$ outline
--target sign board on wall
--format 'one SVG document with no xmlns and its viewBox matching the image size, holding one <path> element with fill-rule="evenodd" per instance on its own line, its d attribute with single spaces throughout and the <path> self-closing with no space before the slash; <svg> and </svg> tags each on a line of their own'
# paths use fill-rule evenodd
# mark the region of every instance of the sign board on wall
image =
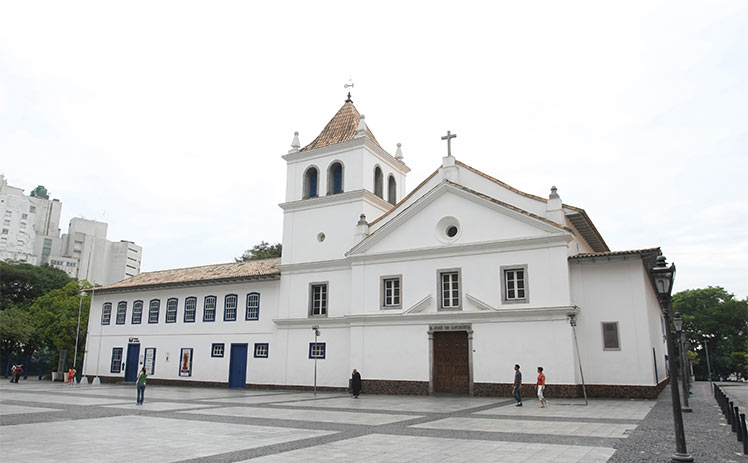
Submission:
<svg viewBox="0 0 748 463">
<path fill-rule="evenodd" d="M 191 376 L 192 368 L 192 356 L 193 348 L 181 348 L 179 376 Z"/>
<path fill-rule="evenodd" d="M 155 371 L 156 348 L 146 348 L 144 358 L 144 366 L 146 370 L 146 375 L 153 375 Z"/>
</svg>

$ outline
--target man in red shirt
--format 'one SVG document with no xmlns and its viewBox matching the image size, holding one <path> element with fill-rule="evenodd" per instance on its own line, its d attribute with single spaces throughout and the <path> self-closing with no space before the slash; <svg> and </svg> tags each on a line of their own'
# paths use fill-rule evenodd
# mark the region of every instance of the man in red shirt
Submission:
<svg viewBox="0 0 748 463">
<path fill-rule="evenodd" d="M 540 408 L 545 408 L 547 403 L 546 399 L 544 397 L 544 391 L 546 378 L 543 372 L 543 367 L 537 367 L 538 374 L 537 381 L 537 394 L 540 401 Z"/>
</svg>

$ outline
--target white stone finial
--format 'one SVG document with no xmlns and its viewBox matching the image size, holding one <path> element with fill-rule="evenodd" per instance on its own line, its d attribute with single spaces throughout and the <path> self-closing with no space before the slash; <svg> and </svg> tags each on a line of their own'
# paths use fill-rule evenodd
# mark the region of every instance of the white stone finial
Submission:
<svg viewBox="0 0 748 463">
<path fill-rule="evenodd" d="M 556 186 L 552 186 L 551 189 L 551 193 L 549 197 L 549 199 L 553 199 L 560 198 L 560 197 L 557 193 L 557 188 Z"/>
<path fill-rule="evenodd" d="M 363 212 L 360 216 L 360 220 L 358 221 L 357 225 L 368 225 L 368 223 L 366 219 L 366 216 Z"/>
<path fill-rule="evenodd" d="M 367 126 L 365 122 L 365 115 L 361 114 L 363 115 L 360 115 L 360 120 L 357 129 L 356 134 L 354 138 L 360 138 L 365 137 L 367 136 L 366 132 L 367 128 Z"/>
<path fill-rule="evenodd" d="M 402 150 L 401 148 L 402 144 L 401 143 L 397 143 L 397 148 L 395 156 L 395 159 L 402 162 L 403 158 Z"/>
<path fill-rule="evenodd" d="M 556 186 L 552 186 L 548 201 L 547 200 L 546 214 L 546 218 L 555 222 L 561 225 L 565 225 L 563 206 L 562 200 L 558 194 Z"/>
<path fill-rule="evenodd" d="M 300 145 L 299 136 L 298 138 L 299 132 L 295 131 L 291 146 L 293 148 L 288 152 L 291 153 L 295 153 L 299 151 Z"/>
</svg>

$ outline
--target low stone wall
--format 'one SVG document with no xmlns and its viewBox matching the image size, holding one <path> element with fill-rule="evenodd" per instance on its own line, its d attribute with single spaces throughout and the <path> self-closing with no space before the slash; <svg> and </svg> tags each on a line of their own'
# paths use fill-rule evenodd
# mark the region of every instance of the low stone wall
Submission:
<svg viewBox="0 0 748 463">
<path fill-rule="evenodd" d="M 371 394 L 423 395 L 429 395 L 429 382 L 420 381 L 388 380 L 365 380 L 362 380 L 362 393 Z"/>
</svg>

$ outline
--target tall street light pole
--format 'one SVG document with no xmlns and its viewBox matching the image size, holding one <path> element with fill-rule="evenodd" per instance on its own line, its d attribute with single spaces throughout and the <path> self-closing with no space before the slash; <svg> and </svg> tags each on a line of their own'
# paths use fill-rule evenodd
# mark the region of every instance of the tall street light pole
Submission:
<svg viewBox="0 0 748 463">
<path fill-rule="evenodd" d="M 316 399 L 317 391 L 317 358 L 319 357 L 317 343 L 318 337 L 320 334 L 320 330 L 318 325 L 314 325 L 312 328 L 314 331 L 315 338 L 314 347 L 312 351 L 314 355 L 314 396 Z"/>
<path fill-rule="evenodd" d="M 87 296 L 87 291 L 80 291 L 79 303 L 79 307 L 77 320 L 76 337 L 74 353 L 73 364 L 73 369 L 77 372 L 77 354 L 79 339 L 80 323 L 81 317 L 82 301 L 85 296 Z"/>
<path fill-rule="evenodd" d="M 708 343 L 711 339 L 704 339 L 703 342 L 705 349 L 706 358 L 707 362 L 708 375 L 710 386 L 710 392 L 713 392 L 712 371 L 710 365 L 709 352 L 708 347 Z"/>
<path fill-rule="evenodd" d="M 686 349 L 684 326 L 684 321 L 679 312 L 676 312 L 673 319 L 673 323 L 677 334 L 678 332 L 680 346 L 681 368 L 681 376 L 683 401 L 682 412 L 692 412 L 688 400 L 689 391 L 688 390 L 688 373 Z"/>
<path fill-rule="evenodd" d="M 656 265 L 650 269 L 650 274 L 656 290 L 666 329 L 666 337 L 670 375 L 670 383 L 676 442 L 676 452 L 671 458 L 671 462 L 694 462 L 693 458 L 687 452 L 683 422 L 676 375 L 677 371 L 677 366 L 674 355 L 675 351 L 673 337 L 670 326 L 671 319 L 672 301 L 671 293 L 675 272 L 675 264 L 667 266 L 665 256 L 658 256 Z"/>
</svg>

